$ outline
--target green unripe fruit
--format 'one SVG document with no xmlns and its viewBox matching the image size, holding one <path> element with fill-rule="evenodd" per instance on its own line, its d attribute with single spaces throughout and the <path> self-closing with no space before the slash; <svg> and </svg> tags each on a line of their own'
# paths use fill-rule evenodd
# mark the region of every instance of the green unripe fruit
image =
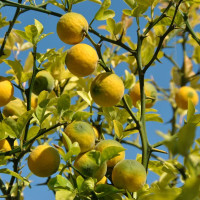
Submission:
<svg viewBox="0 0 200 200">
<path fill-rule="evenodd" d="M 49 72 L 45 71 L 41 71 L 37 73 L 34 83 L 33 89 L 33 93 L 37 95 L 38 95 L 44 90 L 50 92 L 53 90 L 54 86 L 54 79 L 53 77 Z"/>
</svg>

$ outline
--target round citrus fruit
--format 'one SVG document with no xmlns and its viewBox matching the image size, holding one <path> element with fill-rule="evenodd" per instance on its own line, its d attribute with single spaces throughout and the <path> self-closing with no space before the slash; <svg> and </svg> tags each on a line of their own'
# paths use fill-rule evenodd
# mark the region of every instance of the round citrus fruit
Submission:
<svg viewBox="0 0 200 200">
<path fill-rule="evenodd" d="M 93 81 L 91 85 L 90 92 L 94 102 L 100 106 L 108 107 L 116 105 L 122 98 L 124 93 L 124 85 L 122 80 L 115 74 L 110 72 L 106 72 L 98 75 Z"/>
<path fill-rule="evenodd" d="M 48 177 L 56 172 L 57 172 L 60 162 L 60 157 L 58 151 L 54 148 L 46 144 L 44 144 L 36 147 L 30 154 L 28 158 L 28 166 L 31 172 L 37 176 L 42 177 Z"/>
<path fill-rule="evenodd" d="M 175 100 L 178 107 L 183 109 L 187 109 L 188 107 L 188 99 L 190 99 L 195 106 L 198 104 L 199 99 L 198 94 L 192 87 L 188 86 L 182 86 L 178 91 L 175 96 Z"/>
<path fill-rule="evenodd" d="M 135 160 L 123 160 L 118 163 L 117 163 L 113 169 L 112 174 L 112 179 L 114 186 L 121 189 L 125 189 L 129 191 L 129 192 L 133 192 L 137 191 L 142 188 L 146 181 L 146 173 L 145 169 L 142 164 Z"/>
<path fill-rule="evenodd" d="M 89 123 L 80 121 L 74 121 L 66 127 L 64 131 L 66 135 L 70 138 L 72 142 L 78 142 L 82 153 L 91 150 L 95 145 L 95 134 L 93 128 Z M 65 143 L 64 144 L 65 146 Z M 66 147 L 67 149 L 67 146 Z"/>
<path fill-rule="evenodd" d="M 95 153 L 95 150 L 91 150 L 83 154 L 81 154 L 75 159 L 74 166 L 81 174 L 87 177 L 89 177 L 96 178 L 98 182 L 99 181 L 105 176 L 107 170 L 107 166 L 105 162 L 103 164 L 99 165 L 99 163 L 89 154 Z M 79 173 L 75 171 L 75 175 L 78 176 L 79 174 Z"/>
<path fill-rule="evenodd" d="M 157 91 L 155 87 L 150 83 L 148 82 L 144 82 L 144 92 L 146 97 L 145 102 L 145 104 L 146 108 L 150 108 L 155 104 L 157 97 Z M 139 102 L 141 98 L 140 93 L 140 86 L 139 82 L 137 82 L 134 87 L 130 90 L 130 96 L 132 100 L 133 105 L 136 107 L 136 104 L 138 100 Z"/>
<path fill-rule="evenodd" d="M 9 103 L 12 98 L 14 93 L 14 89 L 12 84 L 7 78 L 0 76 L 0 107 L 4 106 L 8 103 Z"/>
<path fill-rule="evenodd" d="M 62 41 L 67 44 L 75 44 L 79 43 L 83 40 L 85 36 L 84 32 L 87 32 L 88 30 L 88 23 L 86 19 L 80 14 L 78 13 L 70 12 L 65 14 L 59 19 L 59 20 L 57 24 L 57 33 L 61 41 Z"/>
<path fill-rule="evenodd" d="M 81 77 L 87 76 L 93 73 L 97 66 L 98 60 L 98 56 L 95 49 L 89 45 L 81 43 L 82 44 L 79 44 L 75 45 L 68 50 L 65 61 L 66 65 L 70 72 L 76 76 Z"/>
<path fill-rule="evenodd" d="M 53 90 L 54 86 L 54 79 L 51 74 L 47 71 L 41 70 L 43 71 L 38 72 L 35 79 L 33 88 L 33 92 L 35 95 L 39 95 L 43 90 L 50 92 Z"/>
<path fill-rule="evenodd" d="M 6 139 L 2 139 L 1 141 L 0 139 L 0 151 L 7 152 L 5 151 L 10 151 L 11 149 L 11 147 L 9 143 Z"/>
<path fill-rule="evenodd" d="M 96 146 L 95 149 L 98 151 L 102 152 L 105 148 L 113 146 L 119 147 L 123 147 L 118 141 L 114 140 L 104 140 L 100 141 Z M 119 161 L 124 160 L 125 156 L 125 151 L 123 151 L 119 153 L 119 155 L 107 161 L 107 166 L 110 167 L 114 167 Z"/>
</svg>

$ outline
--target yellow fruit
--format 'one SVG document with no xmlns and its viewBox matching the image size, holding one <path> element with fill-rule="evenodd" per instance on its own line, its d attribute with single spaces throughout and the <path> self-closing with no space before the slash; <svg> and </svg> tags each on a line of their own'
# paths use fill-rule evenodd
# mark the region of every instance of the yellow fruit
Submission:
<svg viewBox="0 0 200 200">
<path fill-rule="evenodd" d="M 99 133 L 96 127 L 93 126 L 93 129 L 95 134 L 95 138 L 98 139 L 99 139 Z"/>
<path fill-rule="evenodd" d="M 89 123 L 80 121 L 74 121 L 66 127 L 64 131 L 66 135 L 70 138 L 72 142 L 78 142 L 82 153 L 91 150 L 95 145 L 95 135 L 94 131 L 92 127 Z M 66 147 L 67 149 L 67 146 Z"/>
<path fill-rule="evenodd" d="M 4 106 L 8 103 L 9 103 L 12 98 L 14 93 L 14 89 L 12 84 L 7 78 L 0 76 L 0 107 Z"/>
<path fill-rule="evenodd" d="M 84 32 L 88 32 L 88 23 L 86 19 L 80 14 L 72 12 L 71 12 L 64 14 L 59 20 L 57 24 L 57 33 L 61 41 L 62 41 L 67 44 L 75 44 L 79 43 L 83 40 L 85 36 Z"/>
<path fill-rule="evenodd" d="M 28 166 L 31 172 L 37 176 L 42 177 L 48 177 L 57 172 L 60 162 L 60 157 L 58 151 L 54 148 L 46 144 L 44 144 L 36 147 L 30 154 L 28 158 Z"/>
<path fill-rule="evenodd" d="M 7 49 L 4 49 L 4 55 L 0 56 L 0 63 L 4 62 L 3 61 L 3 59 L 5 59 L 9 57 L 11 53 L 11 50 Z"/>
<path fill-rule="evenodd" d="M 90 155 L 90 154 L 95 153 L 95 150 L 94 150 L 87 152 L 83 154 L 80 154 L 76 159 L 74 163 L 74 167 L 82 174 L 87 177 L 89 177 L 96 178 L 98 182 L 99 181 L 105 176 L 107 170 L 107 166 L 105 162 L 103 164 L 99 165 Z M 75 171 L 75 175 L 78 176 L 79 174 L 79 173 Z"/>
<path fill-rule="evenodd" d="M 35 79 L 33 88 L 33 92 L 35 95 L 39 95 L 43 90 L 50 92 L 53 90 L 54 86 L 54 79 L 51 74 L 47 71 L 41 70 L 43 71 L 38 72 Z"/>
<path fill-rule="evenodd" d="M 6 139 L 2 139 L 1 141 L 0 139 L 0 151 L 7 152 L 5 151 L 10 151 L 11 149 L 11 147 L 9 143 Z"/>
<path fill-rule="evenodd" d="M 133 192 L 137 191 L 142 188 L 146 181 L 146 173 L 145 169 L 142 164 L 135 160 L 123 160 L 116 164 L 112 172 L 112 179 L 114 186 L 120 189 L 125 189 L 129 191 L 129 192 Z"/>
<path fill-rule="evenodd" d="M 70 48 L 67 53 L 65 61 L 66 65 L 70 72 L 76 76 L 81 77 L 87 76 L 93 73 L 97 66 L 98 60 L 98 56 L 95 49 L 92 47 L 86 44 L 80 43 L 82 44 L 78 44 Z"/>
<path fill-rule="evenodd" d="M 34 109 L 36 109 L 38 101 L 38 97 L 36 95 L 32 94 L 31 97 L 31 107 Z"/>
<path fill-rule="evenodd" d="M 97 185 L 100 184 L 107 184 L 107 177 L 105 175 L 101 180 L 96 183 Z"/>
<path fill-rule="evenodd" d="M 146 98 L 145 102 L 146 108 L 150 108 L 155 104 L 157 97 L 157 93 L 156 89 L 151 83 L 145 82 L 144 85 L 144 91 Z M 133 105 L 136 107 L 136 104 L 138 100 L 139 102 L 141 98 L 140 93 L 140 86 L 139 82 L 137 82 L 134 87 L 130 90 L 130 96 L 132 100 Z"/>
<path fill-rule="evenodd" d="M 108 107 L 116 105 L 122 99 L 124 92 L 124 86 L 123 82 L 117 75 L 110 72 L 106 72 L 98 75 L 93 81 L 91 85 L 90 92 L 94 102 L 100 106 Z"/>
<path fill-rule="evenodd" d="M 175 100 L 178 107 L 183 109 L 187 109 L 188 107 L 188 99 L 190 99 L 195 106 L 198 104 L 199 99 L 198 94 L 192 87 L 186 86 L 182 86 L 178 91 L 175 96 Z"/>
<path fill-rule="evenodd" d="M 96 145 L 95 149 L 98 151 L 102 152 L 105 148 L 113 146 L 119 147 L 123 147 L 118 141 L 114 140 L 103 140 L 101 141 Z M 123 151 L 119 153 L 119 155 L 107 161 L 107 166 L 110 167 L 114 167 L 119 161 L 124 160 L 125 156 L 125 151 Z"/>
<path fill-rule="evenodd" d="M 27 109 L 25 105 L 22 100 L 21 100 L 17 98 L 13 100 L 12 100 L 7 104 L 5 105 L 3 109 L 3 113 L 5 117 L 13 116 L 17 116 L 17 117 L 23 114 L 27 111 Z"/>
</svg>

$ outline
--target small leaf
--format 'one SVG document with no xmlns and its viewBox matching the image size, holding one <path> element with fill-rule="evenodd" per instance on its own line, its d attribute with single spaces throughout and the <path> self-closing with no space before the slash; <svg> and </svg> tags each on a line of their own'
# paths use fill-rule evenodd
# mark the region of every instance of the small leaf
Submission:
<svg viewBox="0 0 200 200">
<path fill-rule="evenodd" d="M 154 121 L 158 122 L 163 123 L 163 119 L 161 118 L 159 114 L 145 114 L 145 117 L 146 121 Z"/>
<path fill-rule="evenodd" d="M 185 156 L 188 155 L 190 147 L 191 147 L 194 141 L 195 135 L 196 126 L 194 124 L 188 123 L 184 125 L 180 130 L 177 135 L 178 135 L 178 141 L 177 145 L 178 151 L 181 155 Z"/>
<path fill-rule="evenodd" d="M 69 109 L 70 105 L 70 96 L 67 94 L 63 94 L 59 97 L 57 107 L 58 114 L 60 114 Z"/>
<path fill-rule="evenodd" d="M 74 192 L 67 190 L 58 190 L 57 192 L 56 190 L 55 199 L 56 200 L 74 200 L 76 196 L 76 192 L 74 190 Z"/>
<path fill-rule="evenodd" d="M 90 94 L 84 91 L 77 91 L 77 94 L 83 98 L 88 104 L 89 105 L 91 106 L 92 102 L 92 98 L 91 98 Z"/>
<path fill-rule="evenodd" d="M 114 128 L 115 133 L 120 140 L 123 136 L 123 126 L 119 121 L 115 120 L 113 120 Z"/>
<path fill-rule="evenodd" d="M 33 126 L 31 127 L 30 128 L 28 132 L 27 139 L 28 140 L 30 140 L 35 137 L 38 133 L 40 129 L 41 128 L 37 126 Z"/>
<path fill-rule="evenodd" d="M 29 183 L 28 180 L 27 180 L 21 176 L 17 173 L 6 168 L 2 168 L 4 169 L 0 169 L 0 173 L 8 174 L 17 178 L 17 179 L 21 179 L 19 180 Z"/>
<path fill-rule="evenodd" d="M 6 133 L 10 136 L 15 138 L 19 138 L 18 136 L 20 135 L 17 128 L 17 123 L 14 119 L 10 118 L 7 118 L 2 121 L 2 125 L 3 129 L 5 132 Z"/>
<path fill-rule="evenodd" d="M 35 19 L 35 27 L 37 28 L 38 34 L 39 35 L 41 35 L 43 31 L 43 26 L 39 21 Z"/>
<path fill-rule="evenodd" d="M 112 10 L 106 10 L 110 7 L 111 3 L 111 0 L 104 0 L 104 1 L 101 6 L 101 7 L 96 14 L 94 18 L 97 20 L 105 20 L 109 18 L 113 18 L 115 16 L 115 12 Z"/>
<path fill-rule="evenodd" d="M 134 9 L 135 5 L 136 5 L 135 0 L 124 0 L 124 1 L 130 8 Z"/>
<path fill-rule="evenodd" d="M 80 151 L 80 147 L 78 143 L 79 142 L 74 142 L 71 146 L 69 150 L 66 155 L 65 154 L 64 160 L 67 161 L 74 155 L 75 156 L 79 154 L 81 150 Z"/>
<path fill-rule="evenodd" d="M 52 190 L 56 191 L 60 189 L 72 190 L 74 189 L 73 186 L 69 180 L 60 175 L 57 175 L 57 176 L 49 180 L 48 185 L 49 189 Z"/>
<path fill-rule="evenodd" d="M 190 120 L 194 115 L 195 111 L 195 107 L 191 100 L 192 99 L 188 99 L 188 106 L 187 115 L 187 119 L 188 123 Z"/>
<path fill-rule="evenodd" d="M 14 73 L 19 81 L 20 83 L 21 81 L 22 74 L 23 72 L 23 68 L 21 64 L 18 60 L 13 61 L 9 60 L 5 60 L 3 61 L 13 69 Z"/>
<path fill-rule="evenodd" d="M 96 185 L 95 191 L 98 198 L 100 198 L 105 197 L 109 195 L 113 195 L 117 193 L 123 193 L 124 191 L 125 190 L 118 189 L 111 185 L 103 184 L 98 184 L 100 185 Z"/>
<path fill-rule="evenodd" d="M 24 129 L 26 126 L 26 125 L 31 118 L 34 111 L 32 110 L 30 110 L 26 112 L 18 118 L 17 123 L 17 128 L 20 135 L 17 137 L 21 137 L 21 133 L 22 134 Z"/>
<path fill-rule="evenodd" d="M 102 163 L 111 159 L 119 155 L 119 153 L 125 150 L 123 147 L 111 146 L 110 146 L 106 148 L 102 151 L 101 156 L 101 161 Z"/>
<path fill-rule="evenodd" d="M 95 3 L 102 4 L 101 0 L 88 0 Z"/>
</svg>

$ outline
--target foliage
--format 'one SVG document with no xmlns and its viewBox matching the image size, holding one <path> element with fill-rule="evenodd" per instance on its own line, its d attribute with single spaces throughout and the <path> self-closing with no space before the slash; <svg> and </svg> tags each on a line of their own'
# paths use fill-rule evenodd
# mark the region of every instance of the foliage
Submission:
<svg viewBox="0 0 200 200">
<path fill-rule="evenodd" d="M 200 140 L 197 134 L 200 123 L 200 116 L 192 101 L 188 99 L 188 109 L 182 109 L 176 104 L 175 97 L 179 88 L 188 85 L 198 91 L 200 90 L 200 73 L 199 69 L 200 59 L 200 33 L 196 31 L 199 26 L 200 1 L 182 0 L 120 0 L 117 4 L 127 5 L 121 8 L 121 21 L 114 20 L 115 14 L 111 0 L 45 0 L 41 1 L 29 0 L 20 0 L 16 1 L 0 0 L 0 6 L 1 10 L 11 7 L 16 10 L 10 22 L 10 13 L 4 17 L 0 12 L 0 28 L 5 32 L 5 36 L 0 39 L 0 63 L 10 69 L 4 75 L 14 84 L 15 94 L 7 107 L 1 107 L 0 114 L 0 140 L 7 139 L 12 149 L 5 151 L 1 149 L 0 173 L 6 176 L 6 180 L 0 177 L 1 198 L 8 200 L 23 199 L 23 192 L 26 187 L 31 187 L 32 173 L 27 176 L 23 173 L 27 164 L 26 156 L 37 146 L 45 142 L 55 146 L 61 158 L 61 162 L 57 173 L 45 179 L 44 185 L 54 192 L 56 200 L 104 200 L 108 199 L 161 200 L 195 200 L 200 198 Z M 94 144 L 107 138 L 111 138 L 121 143 L 130 145 L 141 152 L 131 158 L 141 163 L 147 171 L 147 183 L 139 190 L 133 193 L 114 186 L 112 180 L 112 167 L 108 167 L 106 175 L 108 184 L 97 184 L 97 178 L 86 176 L 75 167 L 74 163 L 81 151 L 79 143 L 70 139 L 64 132 L 65 128 L 73 121 L 83 121 L 89 123 L 98 130 L 99 135 Z M 92 75 L 81 77 L 77 77 L 70 72 L 65 65 L 65 59 L 70 47 L 63 43 L 63 47 L 48 49 L 44 52 L 39 48 L 44 40 L 50 41 L 51 34 L 56 34 L 56 24 L 50 24 L 55 27 L 55 33 L 46 33 L 45 28 L 39 20 L 35 19 L 34 24 L 25 26 L 23 30 L 17 30 L 18 18 L 26 13 L 38 12 L 58 19 L 64 13 L 76 10 L 79 5 L 86 9 L 86 5 L 96 5 L 96 11 L 89 24 L 88 32 L 84 32 L 85 41 L 93 46 L 99 58 L 98 65 Z M 106 107 L 95 104 L 90 93 L 90 87 L 95 77 L 106 71 L 110 73 L 116 73 L 123 82 L 125 90 L 123 97 L 113 106 Z M 145 95 L 144 82 L 149 82 L 156 88 L 158 96 L 157 101 L 165 101 L 172 111 L 171 118 L 167 123 L 171 125 L 168 131 L 158 129 L 157 133 L 163 139 L 154 144 L 150 144 L 150 136 L 147 124 L 160 123 L 164 127 L 166 120 L 161 114 L 159 109 L 151 108 L 146 108 L 145 103 L 152 95 Z M 133 154 L 130 150 L 122 147 L 108 146 L 103 152 L 97 151 L 88 154 L 90 161 L 96 168 L 123 152 Z M 172 64 L 170 71 L 171 77 L 167 88 L 157 84 L 155 80 L 147 78 L 147 71 L 154 70 L 158 64 L 163 66 L 166 61 Z M 50 90 L 45 89 L 37 94 L 37 107 L 32 105 L 34 83 L 38 73 L 47 72 L 52 76 L 52 86 Z M 138 80 L 140 88 L 140 100 L 134 107 L 129 93 Z M 177 45 L 182 48 L 178 52 L 181 63 L 177 62 L 177 57 L 169 54 L 169 48 L 176 50 Z M 149 170 L 159 177 L 152 182 L 148 181 Z M 114 93 L 119 89 L 111 84 L 105 88 Z M 97 30 L 94 24 L 97 20 L 100 25 Z M 26 59 L 20 60 L 21 55 L 27 55 Z M 160 74 L 161 78 L 168 75 Z M 168 157 L 161 156 L 168 153 Z M 88 141 L 86 137 L 84 142 Z M 5 114 L 9 112 L 9 116 Z"/>
</svg>

